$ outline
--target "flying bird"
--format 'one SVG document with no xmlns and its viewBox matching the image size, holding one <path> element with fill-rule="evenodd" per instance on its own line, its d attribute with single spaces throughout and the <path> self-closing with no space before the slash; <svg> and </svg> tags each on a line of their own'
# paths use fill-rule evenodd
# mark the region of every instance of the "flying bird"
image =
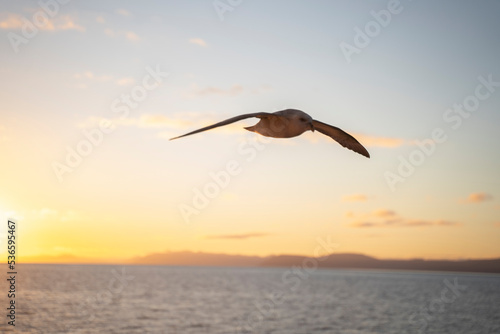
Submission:
<svg viewBox="0 0 500 334">
<path fill-rule="evenodd" d="M 336 141 L 341 145 L 368 158 L 370 157 L 368 151 L 351 135 L 338 128 L 316 120 L 306 113 L 302 111 L 294 109 L 287 109 L 271 113 L 261 112 L 239 115 L 206 127 L 169 139 L 171 140 L 183 137 L 226 125 L 245 119 L 255 117 L 261 119 L 258 123 L 245 129 L 249 131 L 255 132 L 267 137 L 280 138 L 289 138 L 298 136 L 306 131 L 310 130 L 314 132 L 316 130 L 330 137 Z"/>
</svg>

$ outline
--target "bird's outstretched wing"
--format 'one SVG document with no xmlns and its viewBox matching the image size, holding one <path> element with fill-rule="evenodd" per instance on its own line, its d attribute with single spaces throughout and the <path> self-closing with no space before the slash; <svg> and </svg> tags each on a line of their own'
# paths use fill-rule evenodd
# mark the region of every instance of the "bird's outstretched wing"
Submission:
<svg viewBox="0 0 500 334">
<path fill-rule="evenodd" d="M 254 117 L 261 118 L 266 117 L 273 116 L 273 114 L 264 112 L 259 112 L 257 113 L 253 113 L 245 114 L 233 117 L 223 121 L 217 123 L 188 133 L 177 137 L 172 138 L 169 140 L 172 140 L 190 135 L 208 130 L 215 128 L 233 123 L 244 119 Z"/>
<path fill-rule="evenodd" d="M 368 158 L 370 157 L 368 152 L 354 137 L 340 129 L 336 127 L 320 122 L 314 119 L 312 122 L 314 129 L 330 137 L 336 141 L 341 145 Z"/>
</svg>

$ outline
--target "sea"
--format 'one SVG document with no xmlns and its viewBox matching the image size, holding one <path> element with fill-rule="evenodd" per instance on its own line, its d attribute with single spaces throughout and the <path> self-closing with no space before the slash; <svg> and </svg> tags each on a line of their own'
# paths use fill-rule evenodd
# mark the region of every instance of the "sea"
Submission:
<svg viewBox="0 0 500 334">
<path fill-rule="evenodd" d="M 275 334 L 356 333 L 441 333 L 500 333 L 500 275 L 429 272 L 321 269 L 313 267 L 265 268 L 94 265 L 69 265 L 19 264 L 14 284 L 15 298 L 8 298 L 8 290 L 12 288 L 6 267 L 0 267 L 7 277 L 0 282 L 1 333 L 155 333 L 190 334 L 271 333 Z M 14 326 L 8 323 L 11 299 L 15 301 Z"/>
</svg>

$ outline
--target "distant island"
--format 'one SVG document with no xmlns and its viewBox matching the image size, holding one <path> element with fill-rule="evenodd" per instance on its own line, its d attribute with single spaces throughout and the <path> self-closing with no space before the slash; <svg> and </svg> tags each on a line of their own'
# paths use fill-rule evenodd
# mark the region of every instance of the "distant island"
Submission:
<svg viewBox="0 0 500 334">
<path fill-rule="evenodd" d="M 282 255 L 265 257 L 191 252 L 175 252 L 157 253 L 131 259 L 127 264 L 144 265 L 181 265 L 204 266 L 230 266 L 253 267 L 269 267 L 316 266 L 320 268 L 351 269 L 373 269 L 396 270 L 441 271 L 491 273 L 500 273 L 500 258 L 494 259 L 443 260 L 426 260 L 422 259 L 396 260 L 379 259 L 361 254 L 337 253 L 318 258 L 295 255 Z"/>
</svg>

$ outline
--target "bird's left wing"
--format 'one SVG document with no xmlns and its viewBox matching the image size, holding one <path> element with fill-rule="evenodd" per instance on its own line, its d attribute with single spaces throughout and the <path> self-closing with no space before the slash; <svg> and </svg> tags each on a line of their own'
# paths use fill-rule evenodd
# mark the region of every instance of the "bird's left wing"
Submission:
<svg viewBox="0 0 500 334">
<path fill-rule="evenodd" d="M 330 137 L 336 141 L 341 145 L 345 147 L 366 157 L 371 158 L 368 152 L 354 137 L 340 129 L 336 127 L 314 120 L 312 122 L 314 129 Z"/>
<path fill-rule="evenodd" d="M 190 135 L 208 130 L 215 128 L 233 123 L 244 119 L 254 117 L 261 118 L 266 117 L 273 116 L 273 114 L 264 112 L 259 112 L 257 113 L 253 113 L 245 114 L 233 117 L 228 119 L 209 126 L 204 127 L 200 129 L 196 130 L 180 136 L 169 139 L 171 140 L 183 137 Z"/>
</svg>

